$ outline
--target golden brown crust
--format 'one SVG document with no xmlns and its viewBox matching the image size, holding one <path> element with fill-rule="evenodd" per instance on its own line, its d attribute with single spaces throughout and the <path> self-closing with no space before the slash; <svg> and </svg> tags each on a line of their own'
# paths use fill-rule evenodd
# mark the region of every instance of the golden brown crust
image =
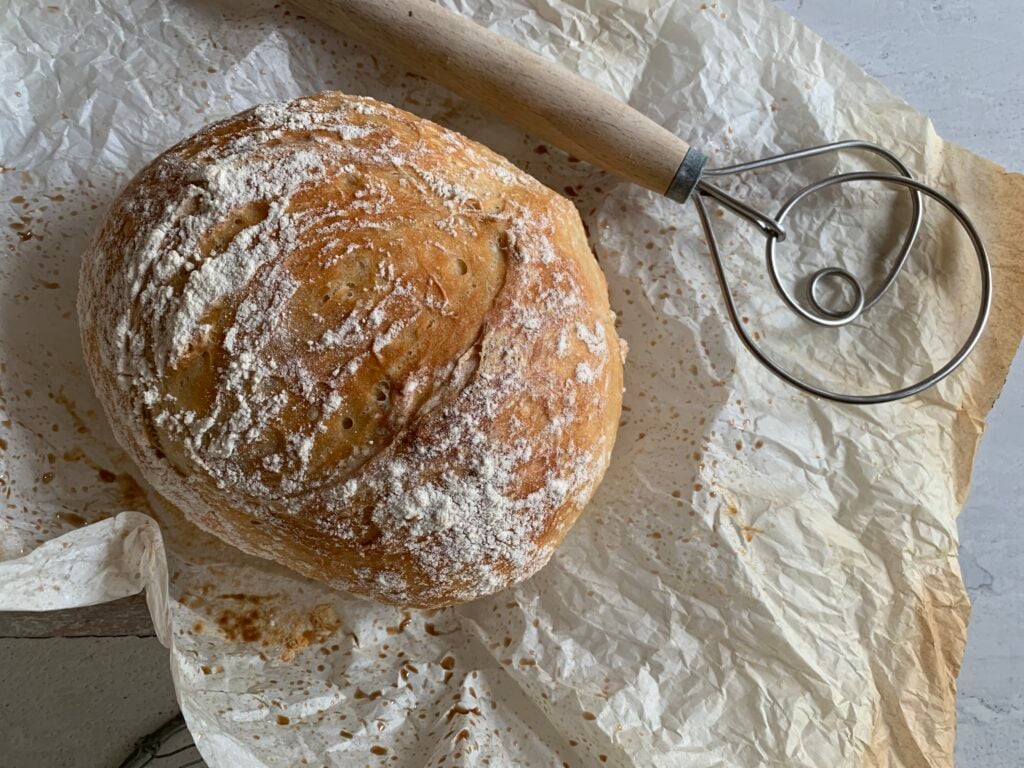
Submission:
<svg viewBox="0 0 1024 768">
<path fill-rule="evenodd" d="M 386 104 L 330 92 L 288 103 L 265 105 L 214 125 L 167 151 L 137 176 L 115 202 L 83 263 L 79 309 L 86 360 L 115 432 L 152 484 L 199 525 L 248 552 L 269 558 L 336 587 L 403 605 L 439 606 L 488 594 L 527 577 L 544 564 L 592 495 L 607 465 L 621 408 L 622 370 L 605 284 L 572 205 L 479 144 Z"/>
</svg>

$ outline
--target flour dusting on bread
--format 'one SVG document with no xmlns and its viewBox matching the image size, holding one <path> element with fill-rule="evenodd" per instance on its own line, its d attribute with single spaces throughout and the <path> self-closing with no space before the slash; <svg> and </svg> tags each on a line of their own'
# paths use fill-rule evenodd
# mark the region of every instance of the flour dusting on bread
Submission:
<svg viewBox="0 0 1024 768">
<path fill-rule="evenodd" d="M 604 283 L 572 205 L 488 150 L 453 132 L 374 100 L 327 93 L 296 101 L 264 105 L 210 127 L 166 152 L 138 175 L 115 203 L 84 262 L 79 308 L 87 361 L 116 433 L 155 487 L 193 521 L 246 551 L 272 559 L 337 587 L 396 603 L 436 606 L 488 594 L 530 575 L 545 563 L 597 486 L 609 459 L 621 400 L 621 362 Z"/>
</svg>

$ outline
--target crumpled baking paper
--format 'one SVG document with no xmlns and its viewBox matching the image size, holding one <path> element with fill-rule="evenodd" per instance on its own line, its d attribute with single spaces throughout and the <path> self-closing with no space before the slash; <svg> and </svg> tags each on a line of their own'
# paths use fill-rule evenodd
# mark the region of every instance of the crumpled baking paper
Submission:
<svg viewBox="0 0 1024 768">
<path fill-rule="evenodd" d="M 955 687 L 970 610 L 958 567 L 955 519 L 967 492 L 975 447 L 1022 332 L 1024 181 L 938 138 L 927 121 L 800 25 L 762 1 L 540 0 L 445 2 L 457 11 L 587 76 L 710 153 L 717 165 L 852 136 L 876 139 L 966 206 L 986 238 L 996 275 L 992 322 L 980 347 L 955 377 L 912 401 L 867 408 L 834 405 L 790 390 L 759 367 L 730 330 L 694 212 L 595 171 L 283 6 L 236 0 L 83 0 L 70 5 L 16 4 L 0 22 L 0 209 L 3 213 L 0 265 L 0 609 L 54 609 L 102 602 L 146 589 L 159 638 L 168 646 L 181 707 L 209 766 L 384 765 L 393 766 L 951 766 Z M 404 611 L 339 594 L 214 541 L 156 498 L 111 438 L 82 366 L 74 308 L 78 261 L 105 207 L 123 184 L 158 152 L 207 123 L 259 102 L 292 97 L 333 87 L 390 101 L 485 142 L 579 204 L 630 347 L 625 410 L 612 467 L 598 495 L 549 566 L 519 587 L 469 605 L 434 612 Z M 767 352 L 801 375 L 861 391 L 888 387 L 941 361 L 970 327 L 978 283 L 973 254 L 950 220 L 931 204 L 921 242 L 891 294 L 853 329 L 824 330 L 794 319 L 771 290 L 757 233 L 730 215 L 713 215 L 743 321 Z M 878 190 L 853 198 L 823 193 L 791 216 L 791 238 L 779 249 L 783 275 L 792 287 L 817 267 L 840 263 L 869 279 L 885 267 L 864 254 L 891 249 L 908 209 L 906 192 Z M 727 183 L 730 191 L 769 206 L 812 177 L 854 167 L 851 160 L 821 158 Z"/>
</svg>

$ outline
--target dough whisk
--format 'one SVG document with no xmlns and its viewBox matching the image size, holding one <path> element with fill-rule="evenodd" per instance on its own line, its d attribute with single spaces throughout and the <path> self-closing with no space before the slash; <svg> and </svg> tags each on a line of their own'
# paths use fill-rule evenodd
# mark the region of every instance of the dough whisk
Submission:
<svg viewBox="0 0 1024 768">
<path fill-rule="evenodd" d="M 691 199 L 697 210 L 731 324 L 750 353 L 773 374 L 806 393 L 839 402 L 864 405 L 888 402 L 918 394 L 951 374 L 975 348 L 987 321 L 991 302 L 991 272 L 985 248 L 972 222 L 958 205 L 941 192 L 914 179 L 906 166 L 887 149 L 866 141 L 843 141 L 716 169 L 706 168 L 707 156 L 661 126 L 588 81 L 428 0 L 293 0 L 304 11 L 361 42 L 381 50 L 418 72 L 595 166 L 681 203 Z M 980 274 L 980 303 L 974 324 L 964 343 L 947 362 L 917 382 L 880 394 L 846 394 L 825 389 L 787 372 L 756 344 L 743 327 L 708 213 L 707 201 L 713 201 L 758 227 L 766 238 L 766 267 L 777 294 L 791 311 L 817 326 L 838 327 L 860 319 L 886 295 L 905 266 L 921 227 L 923 197 L 931 198 L 947 210 L 964 229 L 976 253 Z M 874 181 L 908 190 L 912 201 L 911 222 L 890 269 L 880 283 L 869 292 L 851 272 L 837 265 L 820 269 L 810 276 L 804 304 L 783 285 L 776 259 L 777 244 L 786 238 L 785 220 L 804 199 L 829 187 Z M 865 151 L 885 160 L 896 172 L 861 171 L 832 175 L 798 189 L 770 216 L 710 183 L 716 179 L 829 153 Z M 846 286 L 854 297 L 845 307 L 826 307 L 818 296 L 826 281 Z"/>
</svg>

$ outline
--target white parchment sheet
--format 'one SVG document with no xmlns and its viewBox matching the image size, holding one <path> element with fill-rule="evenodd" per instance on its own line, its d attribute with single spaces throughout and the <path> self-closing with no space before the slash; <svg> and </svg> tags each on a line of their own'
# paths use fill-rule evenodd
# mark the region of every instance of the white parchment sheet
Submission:
<svg viewBox="0 0 1024 768">
<path fill-rule="evenodd" d="M 991 330 L 963 370 L 945 384 L 911 401 L 871 408 L 842 407 L 805 397 L 773 379 L 744 351 L 728 326 L 694 212 L 603 175 L 280 5 L 224 0 L 83 0 L 57 6 L 41 1 L 7 6 L 0 26 L 0 609 L 50 609 L 97 603 L 146 589 L 160 638 L 167 645 L 181 705 L 201 753 L 211 766 L 897 766 L 952 765 L 955 686 L 970 611 L 956 559 L 956 516 L 965 497 L 977 440 L 1020 337 L 1024 310 L 1020 255 L 1024 218 L 1023 180 L 938 139 L 927 121 L 791 19 L 760 0 L 654 2 L 650 0 L 445 1 L 448 6 L 588 76 L 725 163 L 843 138 L 872 138 L 898 152 L 919 176 L 953 194 L 975 216 L 993 258 L 996 289 Z M 213 541 L 155 498 L 111 438 L 81 363 L 74 303 L 80 256 L 106 205 L 125 182 L 160 151 L 211 121 L 264 101 L 298 97 L 329 87 L 385 99 L 485 142 L 579 204 L 629 346 L 626 405 L 613 463 L 599 494 L 548 567 L 513 591 L 437 613 L 403 611 L 339 594 Z M 745 322 L 772 355 L 835 386 L 879 388 L 929 369 L 967 332 L 977 285 L 969 249 L 948 219 L 930 213 L 919 247 L 890 297 L 853 330 L 819 330 L 793 319 L 771 290 L 757 233 L 731 216 L 713 216 Z M 907 200 L 881 191 L 840 204 L 823 194 L 798 216 L 782 263 L 793 282 L 826 264 L 842 263 L 866 277 L 879 272 L 863 254 L 890 247 Z M 775 200 L 811 177 L 854 166 L 828 157 L 730 183 L 730 189 L 756 203 Z"/>
</svg>

